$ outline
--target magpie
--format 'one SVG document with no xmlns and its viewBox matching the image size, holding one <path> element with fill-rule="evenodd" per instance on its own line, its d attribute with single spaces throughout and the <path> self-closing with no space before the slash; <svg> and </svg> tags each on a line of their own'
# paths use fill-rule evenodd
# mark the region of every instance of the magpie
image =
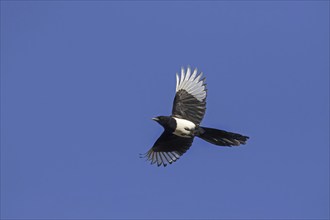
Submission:
<svg viewBox="0 0 330 220">
<path fill-rule="evenodd" d="M 171 164 L 179 159 L 191 146 L 195 137 L 198 137 L 212 144 L 220 146 L 238 146 L 245 143 L 249 137 L 239 134 L 217 129 L 204 127 L 200 126 L 206 110 L 206 100 L 207 92 L 205 78 L 202 78 L 203 73 L 199 73 L 196 67 L 193 72 L 188 65 L 187 72 L 182 66 L 181 71 L 181 77 L 176 73 L 176 93 L 173 104 L 171 116 L 159 116 L 152 119 L 160 124 L 164 129 L 163 133 L 160 136 L 149 151 L 141 156 L 144 157 L 153 164 L 162 165 L 165 167 L 169 164 Z"/>
</svg>

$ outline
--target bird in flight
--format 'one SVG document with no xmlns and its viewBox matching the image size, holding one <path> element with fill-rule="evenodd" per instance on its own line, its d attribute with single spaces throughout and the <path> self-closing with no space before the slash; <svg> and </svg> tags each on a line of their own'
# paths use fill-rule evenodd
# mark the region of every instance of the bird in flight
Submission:
<svg viewBox="0 0 330 220">
<path fill-rule="evenodd" d="M 171 116 L 159 116 L 152 119 L 165 128 L 163 132 L 148 152 L 142 155 L 142 157 L 146 157 L 147 161 L 151 161 L 151 164 L 163 165 L 164 167 L 176 161 L 189 149 L 193 142 L 194 137 L 198 137 L 212 144 L 220 146 L 238 146 L 241 144 L 245 144 L 249 137 L 239 134 L 211 128 L 203 127 L 200 124 L 204 116 L 206 108 L 206 100 L 207 92 L 205 78 L 201 78 L 203 73 L 198 74 L 196 67 L 193 72 L 189 66 L 185 72 L 184 68 L 181 68 L 181 77 L 176 73 L 176 93 L 173 104 Z"/>
</svg>

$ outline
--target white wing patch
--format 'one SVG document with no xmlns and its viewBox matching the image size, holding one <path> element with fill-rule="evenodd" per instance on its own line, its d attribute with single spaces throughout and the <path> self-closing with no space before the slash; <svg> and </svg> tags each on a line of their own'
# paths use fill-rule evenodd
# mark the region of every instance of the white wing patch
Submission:
<svg viewBox="0 0 330 220">
<path fill-rule="evenodd" d="M 191 138 L 194 130 L 195 130 L 196 126 L 194 123 L 188 120 L 172 117 L 175 119 L 176 123 L 176 128 L 174 132 L 172 133 L 174 134 L 181 137 L 187 138 Z"/>
<path fill-rule="evenodd" d="M 181 76 L 180 78 L 177 72 L 176 77 L 176 92 L 177 92 L 182 89 L 186 91 L 193 96 L 199 101 L 203 101 L 206 97 L 206 89 L 204 83 L 205 79 L 201 79 L 203 73 L 201 72 L 198 76 L 197 73 L 197 67 L 191 75 L 191 68 L 189 67 L 188 66 L 186 74 L 183 67 L 182 69 L 181 67 Z"/>
</svg>

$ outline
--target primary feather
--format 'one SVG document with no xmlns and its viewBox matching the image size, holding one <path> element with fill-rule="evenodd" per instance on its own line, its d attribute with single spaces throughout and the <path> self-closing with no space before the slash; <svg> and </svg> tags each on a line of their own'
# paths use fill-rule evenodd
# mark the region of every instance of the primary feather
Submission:
<svg viewBox="0 0 330 220">
<path fill-rule="evenodd" d="M 197 72 L 197 67 L 194 71 L 192 75 L 191 74 L 191 70 L 189 66 L 187 69 L 186 75 L 184 72 L 184 68 L 182 68 L 181 72 L 181 76 L 180 80 L 177 72 L 176 77 L 177 81 L 176 88 L 176 92 L 179 92 L 180 90 L 184 90 L 187 92 L 199 101 L 202 102 L 205 100 L 207 94 L 206 91 L 206 84 L 203 82 L 206 80 L 200 80 L 203 74 L 204 73 L 200 73 L 196 78 Z"/>
</svg>

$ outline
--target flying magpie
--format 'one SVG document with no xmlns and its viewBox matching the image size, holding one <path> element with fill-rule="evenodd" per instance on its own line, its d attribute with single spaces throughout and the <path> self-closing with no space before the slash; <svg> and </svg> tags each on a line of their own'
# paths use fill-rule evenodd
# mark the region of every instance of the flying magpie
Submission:
<svg viewBox="0 0 330 220">
<path fill-rule="evenodd" d="M 152 119 L 158 122 L 164 129 L 164 131 L 149 151 L 141 156 L 144 157 L 153 164 L 157 163 L 158 166 L 164 165 L 164 167 L 176 161 L 189 149 L 192 144 L 194 137 L 198 137 L 210 143 L 220 146 L 237 146 L 241 144 L 245 144 L 249 137 L 239 134 L 211 128 L 203 127 L 200 124 L 204 116 L 206 108 L 206 100 L 207 92 L 205 78 L 202 78 L 202 71 L 199 75 L 196 67 L 192 73 L 191 67 L 188 67 L 186 73 L 184 68 L 181 68 L 181 77 L 176 73 L 176 93 L 173 104 L 171 116 L 159 116 Z"/>
</svg>

